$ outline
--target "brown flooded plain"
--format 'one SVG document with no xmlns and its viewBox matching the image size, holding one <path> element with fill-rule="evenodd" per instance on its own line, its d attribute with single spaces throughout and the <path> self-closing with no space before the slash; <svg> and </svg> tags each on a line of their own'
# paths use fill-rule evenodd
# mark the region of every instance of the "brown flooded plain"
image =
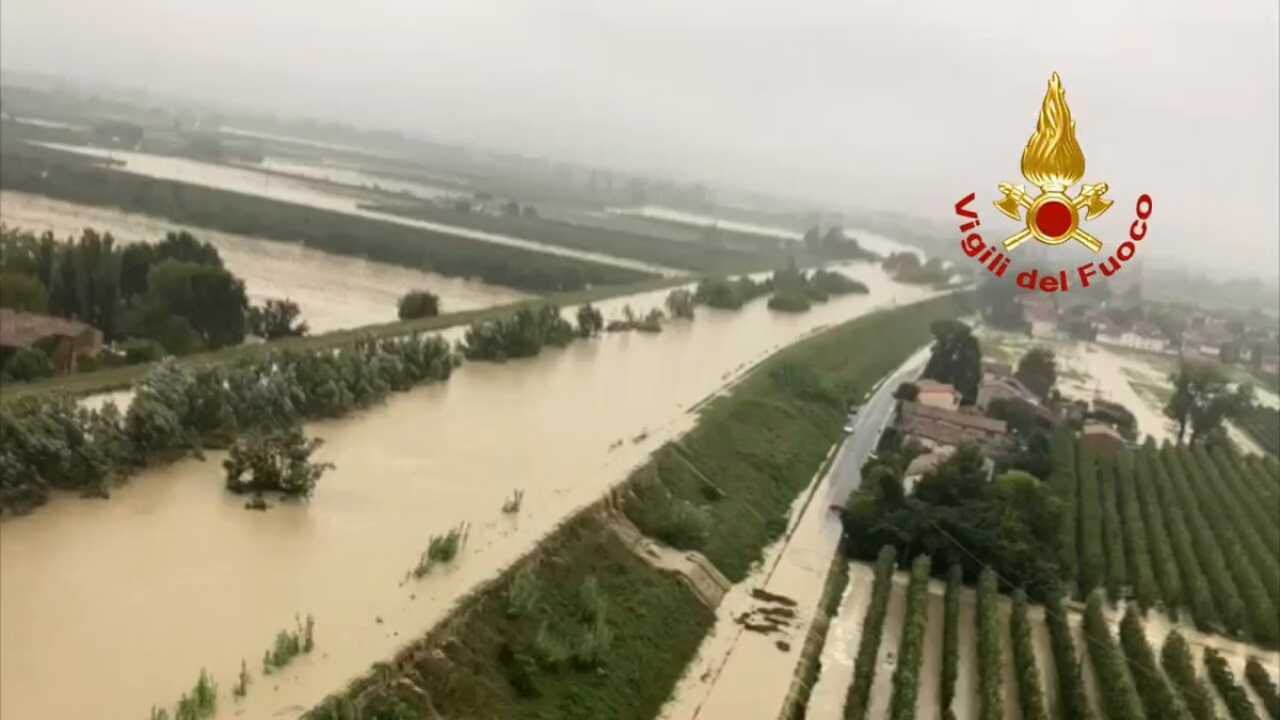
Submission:
<svg viewBox="0 0 1280 720">
<path fill-rule="evenodd" d="M 76 236 L 86 227 L 111 234 L 120 244 L 161 240 L 166 232 L 184 230 L 216 247 L 229 271 L 244 280 L 251 303 L 259 304 L 267 299 L 290 298 L 299 304 L 302 317 L 315 333 L 397 320 L 397 299 L 410 289 L 427 289 L 440 296 L 443 312 L 478 309 L 517 301 L 528 296 L 509 288 L 351 257 L 326 253 L 297 244 L 276 242 L 178 224 L 159 218 L 107 208 L 70 203 L 23 193 L 0 191 L 0 216 L 6 225 L 38 233 L 51 231 L 60 239 Z"/>
<path fill-rule="evenodd" d="M 277 506 L 265 513 L 247 511 L 222 489 L 221 452 L 144 472 L 104 502 L 62 497 L 31 515 L 0 523 L 0 715 L 7 717 L 143 717 L 152 704 L 172 704 L 206 666 L 223 687 L 220 717 L 291 717 L 438 621 L 461 595 L 517 558 L 575 508 L 594 500 L 663 440 L 690 426 L 688 408 L 776 349 L 818 328 L 868 312 L 876 306 L 922 298 L 927 291 L 893 284 L 873 265 L 855 265 L 847 272 L 871 286 L 871 295 L 840 298 L 799 316 L 773 313 L 759 300 L 737 313 L 701 310 L 694 323 L 672 322 L 661 335 L 617 334 L 505 365 L 467 364 L 448 383 L 419 388 L 351 419 L 310 425 L 308 430 L 326 440 L 319 458 L 336 463 L 309 504 Z M 278 629 L 293 627 L 295 612 L 316 616 L 317 651 L 264 680 L 259 660 Z M 457 562 L 418 581 L 403 580 L 432 535 L 464 521 L 471 524 L 470 540 Z M 243 657 L 256 678 L 246 701 L 231 702 L 228 691 Z M 601 304 L 609 318 L 626 302 L 642 311 L 660 303 L 661 292 Z M 499 508 L 515 488 L 527 491 L 519 517 L 504 516 Z"/>
</svg>

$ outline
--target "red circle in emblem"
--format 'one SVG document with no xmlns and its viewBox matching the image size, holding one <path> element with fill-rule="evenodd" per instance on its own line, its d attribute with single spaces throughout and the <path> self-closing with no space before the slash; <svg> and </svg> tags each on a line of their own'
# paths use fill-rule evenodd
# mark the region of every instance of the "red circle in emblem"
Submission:
<svg viewBox="0 0 1280 720">
<path fill-rule="evenodd" d="M 1045 236 L 1053 238 L 1061 237 L 1069 231 L 1072 223 L 1072 214 L 1070 208 L 1064 203 L 1057 201 L 1048 201 L 1037 209 L 1035 221 L 1037 227 Z"/>
</svg>

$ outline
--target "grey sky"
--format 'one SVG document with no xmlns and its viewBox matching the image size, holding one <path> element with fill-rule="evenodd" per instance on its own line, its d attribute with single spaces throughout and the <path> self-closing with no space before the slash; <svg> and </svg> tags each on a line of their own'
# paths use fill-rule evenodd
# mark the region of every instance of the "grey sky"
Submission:
<svg viewBox="0 0 1280 720">
<path fill-rule="evenodd" d="M 1163 265 L 1180 258 L 1206 267 L 1275 277 L 1278 267 L 1278 13 L 1276 0 L 1198 2 L 1079 0 L 1068 2 L 905 2 L 849 0 L 822 3 L 698 2 L 484 2 L 480 0 L 324 2 L 222 0 L 216 3 L 169 0 L 5 0 L 0 6 L 0 60 L 6 67 L 115 81 L 268 110 L 403 129 L 430 137 L 811 198 L 826 205 L 906 211 L 948 226 L 953 202 L 968 191 L 978 191 L 994 236 L 1015 228 L 989 208 L 998 181 L 1023 182 L 1017 167 L 1051 71 L 1061 72 L 1088 164 L 1087 181 L 1108 180 L 1116 205 L 1095 232 L 1120 241 L 1140 192 L 1156 198 L 1151 239 L 1140 252 Z"/>
</svg>

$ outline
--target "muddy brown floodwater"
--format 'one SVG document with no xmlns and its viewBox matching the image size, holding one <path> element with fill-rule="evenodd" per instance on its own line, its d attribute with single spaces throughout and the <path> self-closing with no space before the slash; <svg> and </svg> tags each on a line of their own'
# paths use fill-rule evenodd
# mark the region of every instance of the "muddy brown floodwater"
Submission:
<svg viewBox="0 0 1280 720">
<path fill-rule="evenodd" d="M 289 298 L 297 302 L 313 333 L 397 320 L 397 299 L 410 289 L 428 289 L 440 296 L 445 312 L 477 309 L 516 301 L 529 296 L 504 287 L 310 249 L 300 244 L 276 242 L 174 223 L 163 219 L 101 207 L 80 205 L 29 194 L 5 191 L 0 192 L 0 217 L 6 225 L 40 233 L 51 229 L 59 239 L 78 234 L 86 227 L 112 234 L 119 243 L 156 242 L 167 232 L 185 229 L 217 248 L 227 268 L 244 281 L 251 302 L 258 304 L 268 298 Z"/>
<path fill-rule="evenodd" d="M 219 717 L 292 717 L 438 621 L 463 594 L 519 557 L 574 509 L 595 500 L 657 445 L 692 424 L 687 409 L 776 349 L 819 328 L 869 312 L 876 307 L 920 299 L 929 291 L 893 284 L 876 266 L 863 264 L 846 271 L 872 288 L 869 295 L 841 297 L 801 315 L 773 313 L 759 299 L 737 313 L 701 309 L 695 322 L 670 322 L 660 335 L 616 334 L 506 365 L 468 363 L 447 383 L 419 388 L 350 419 L 311 424 L 308 431 L 326 440 L 317 457 L 336 463 L 308 504 L 281 504 L 264 513 L 247 511 L 222 489 L 221 452 L 145 471 L 102 502 L 61 496 L 31 515 L 0 522 L 0 716 L 7 718 L 144 717 L 152 704 L 172 704 L 206 666 L 222 687 Z M 317 650 L 267 678 L 261 677 L 259 660 L 278 629 L 292 626 L 295 613 L 315 615 Z M 431 535 L 464 521 L 471 523 L 470 540 L 456 562 L 418 581 L 401 584 Z M 228 692 L 243 657 L 255 677 L 247 699 L 233 703 Z M 600 304 L 608 318 L 626 302 L 643 311 L 660 303 L 663 292 Z M 517 488 L 527 491 L 518 517 L 502 514 L 503 500 Z"/>
<path fill-rule="evenodd" d="M 112 160 L 119 164 L 116 170 L 154 178 L 178 181 L 211 188 L 254 195 L 276 200 L 440 232 L 469 239 L 666 275 L 680 275 L 681 271 L 627 258 L 551 245 L 507 235 L 422 220 L 359 208 L 361 202 L 386 198 L 353 188 L 337 191 L 299 176 L 286 176 L 240 165 L 235 166 L 211 163 L 181 157 L 58 143 L 35 143 L 53 149 Z"/>
</svg>

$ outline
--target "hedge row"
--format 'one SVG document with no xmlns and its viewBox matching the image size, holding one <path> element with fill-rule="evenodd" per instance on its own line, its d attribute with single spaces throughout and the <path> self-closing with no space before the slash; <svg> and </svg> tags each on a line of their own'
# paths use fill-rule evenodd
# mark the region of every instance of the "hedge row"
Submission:
<svg viewBox="0 0 1280 720">
<path fill-rule="evenodd" d="M 1103 512 L 1103 538 L 1107 568 L 1106 579 L 1107 594 L 1113 603 L 1119 601 L 1123 588 L 1128 584 L 1128 572 L 1120 518 L 1118 510 L 1116 484 L 1115 480 L 1116 468 L 1114 459 L 1107 459 L 1098 464 L 1099 471 L 1098 476 Z"/>
<path fill-rule="evenodd" d="M 1143 451 L 1143 459 L 1147 462 L 1160 495 L 1160 504 L 1165 508 L 1167 527 L 1184 585 L 1185 597 L 1197 628 L 1203 631 L 1211 631 L 1219 626 L 1220 620 L 1208 579 L 1201 565 L 1201 559 L 1197 552 L 1198 536 L 1193 542 L 1193 533 L 1189 516 L 1191 511 L 1183 505 L 1163 462 L 1152 444 L 1148 444 Z"/>
<path fill-rule="evenodd" d="M 1120 507 L 1125 543 L 1125 554 L 1131 583 L 1137 603 L 1144 611 L 1154 606 L 1158 596 L 1158 590 L 1152 565 L 1153 559 L 1149 548 L 1148 535 L 1138 494 L 1134 454 L 1124 453 L 1119 456 L 1116 468 L 1116 486 Z"/>
<path fill-rule="evenodd" d="M 1218 469 L 1220 476 L 1226 480 L 1225 487 L 1235 508 L 1247 516 L 1252 527 L 1270 551 L 1273 558 L 1280 559 L 1280 526 L 1270 512 L 1280 505 L 1280 494 L 1264 479 L 1255 477 L 1252 469 L 1253 465 L 1245 462 L 1237 454 L 1216 447 L 1210 454 Z"/>
<path fill-rule="evenodd" d="M 1192 720 L 1185 706 L 1164 677 L 1158 665 L 1154 651 L 1149 643 L 1135 608 L 1130 605 L 1120 624 L 1120 641 L 1125 655 L 1128 659 L 1133 681 L 1142 699 L 1148 717 L 1172 720 Z"/>
<path fill-rule="evenodd" d="M 1065 582 L 1073 583 L 1077 576 L 1077 539 L 1076 498 L 1078 491 L 1076 468 L 1075 440 L 1071 430 L 1061 429 L 1054 434 L 1051 441 L 1051 470 L 1049 482 L 1062 507 L 1059 529 L 1059 553 L 1058 560 L 1061 577 Z"/>
<path fill-rule="evenodd" d="M 1197 676 L 1190 648 L 1183 636 L 1175 630 L 1166 637 L 1161 654 L 1161 664 L 1166 674 L 1179 693 L 1186 708 L 1194 720 L 1217 720 L 1214 702 L 1208 686 Z"/>
<path fill-rule="evenodd" d="M 1166 610 L 1175 617 L 1179 608 L 1185 605 L 1182 579 L 1174 553 L 1174 546 L 1166 526 L 1165 512 L 1162 505 L 1146 452 L 1132 454 L 1134 467 L 1133 488 L 1138 501 L 1147 535 L 1146 549 L 1150 551 L 1150 565 L 1158 584 L 1160 594 Z"/>
<path fill-rule="evenodd" d="M 1273 517 L 1269 528 L 1262 532 L 1253 524 L 1250 513 L 1246 508 L 1256 508 L 1260 503 L 1258 498 L 1246 503 L 1239 502 L 1227 486 L 1233 482 L 1234 475 L 1230 467 L 1224 468 L 1201 447 L 1196 447 L 1192 453 L 1195 463 L 1199 469 L 1198 478 L 1207 489 L 1214 516 L 1220 520 L 1227 519 L 1262 586 L 1262 591 L 1268 594 L 1265 600 L 1269 603 L 1261 631 L 1264 635 L 1269 633 L 1273 640 L 1280 639 L 1280 627 L 1276 627 L 1277 621 L 1275 606 L 1280 599 L 1280 559 L 1277 555 L 1277 550 L 1268 546 L 1267 536 L 1280 529 L 1280 525 Z M 1271 505 L 1272 512 L 1280 506 Z M 1201 491 L 1202 498 L 1206 493 Z"/>
<path fill-rule="evenodd" d="M 1257 659 L 1252 657 L 1247 661 L 1245 674 L 1247 682 L 1252 686 L 1256 693 L 1263 701 L 1265 708 L 1273 720 L 1280 720 L 1280 690 L 1268 672 Z"/>
<path fill-rule="evenodd" d="M 921 555 L 914 561 L 907 593 L 907 601 L 893 682 L 889 717 L 893 720 L 910 720 L 914 719 L 919 686 L 919 674 L 923 653 L 923 645 L 927 622 L 927 606 L 931 561 L 929 556 Z"/>
<path fill-rule="evenodd" d="M 1180 465 L 1200 514 L 1224 563 L 1210 570 L 1228 577 L 1235 585 L 1214 586 L 1224 593 L 1223 603 L 1239 614 L 1226 616 L 1236 621 L 1228 628 L 1237 631 L 1247 629 L 1250 637 L 1263 644 L 1273 646 L 1280 640 L 1280 618 L 1257 569 L 1258 564 L 1265 564 L 1266 558 L 1254 558 L 1243 538 L 1243 519 L 1233 515 L 1220 506 L 1210 485 L 1220 482 L 1209 475 L 1194 453 L 1183 447 L 1170 454 L 1175 462 Z M 1211 576 L 1216 584 L 1218 578 Z"/>
<path fill-rule="evenodd" d="M 877 659 L 896 561 L 896 553 L 893 546 L 885 546 L 880 552 L 877 561 L 871 597 L 863 623 L 858 652 L 855 662 L 854 675 L 846 699 L 844 716 L 846 720 L 865 720 L 877 663 Z"/>
<path fill-rule="evenodd" d="M 1211 681 L 1226 704 L 1233 720 L 1262 720 L 1249 699 L 1245 690 L 1236 679 L 1226 660 L 1215 649 L 1207 647 L 1204 650 L 1204 662 Z"/>
<path fill-rule="evenodd" d="M 1139 697 L 1128 674 L 1125 659 L 1113 639 L 1103 611 L 1103 596 L 1098 590 L 1089 595 L 1084 618 L 1084 629 L 1089 655 L 1101 697 L 1102 705 L 1109 720 L 1146 720 Z"/>
<path fill-rule="evenodd" d="M 956 720 L 952 705 L 954 700 L 958 675 L 959 657 L 959 612 L 961 588 L 963 581 L 963 567 L 957 563 L 949 567 L 944 603 L 944 633 L 940 679 L 941 687 L 939 695 L 943 720 Z"/>
<path fill-rule="evenodd" d="M 1049 720 L 1044 693 L 1040 683 L 1040 674 L 1032 643 L 1030 626 L 1028 621 L 1026 596 L 1021 588 L 1014 592 L 1010 627 L 1012 650 L 1023 720 Z"/>
<path fill-rule="evenodd" d="M 990 568 L 984 568 L 979 577 L 977 595 L 978 643 L 978 665 L 981 720 L 1002 720 L 1004 716 L 1003 703 L 1003 663 L 998 614 L 998 590 L 996 576 Z"/>
<path fill-rule="evenodd" d="M 1061 591 L 1056 589 L 1050 593 L 1045 609 L 1045 619 L 1049 632 L 1057 678 L 1061 720 L 1091 720 L 1092 715 L 1085 696 L 1081 666 L 1067 619 L 1068 615 Z"/>
<path fill-rule="evenodd" d="M 1100 494 L 1097 463 L 1093 453 L 1082 444 L 1078 447 L 1079 505 L 1079 536 L 1080 552 L 1079 583 L 1081 596 L 1086 596 L 1095 588 L 1102 585 L 1106 576 L 1106 557 L 1104 546 L 1102 498 Z"/>
</svg>

